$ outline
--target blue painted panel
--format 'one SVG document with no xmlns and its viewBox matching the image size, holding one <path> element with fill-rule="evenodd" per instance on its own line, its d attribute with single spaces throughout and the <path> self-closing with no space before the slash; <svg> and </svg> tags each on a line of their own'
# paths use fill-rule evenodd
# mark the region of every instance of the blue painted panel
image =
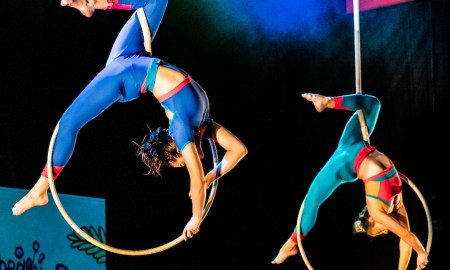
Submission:
<svg viewBox="0 0 450 270">
<path fill-rule="evenodd" d="M 29 191 L 18 189 L 0 187 L 0 269 L 18 269 L 23 265 L 35 265 L 40 269 L 55 269 L 59 270 L 74 269 L 106 270 L 106 252 L 90 244 L 76 234 L 57 209 L 51 193 L 49 193 L 49 202 L 46 206 L 35 207 L 18 216 L 12 215 L 11 207 Z M 95 238 L 105 243 L 105 199 L 59 194 L 59 198 L 66 212 L 77 225 Z"/>
</svg>

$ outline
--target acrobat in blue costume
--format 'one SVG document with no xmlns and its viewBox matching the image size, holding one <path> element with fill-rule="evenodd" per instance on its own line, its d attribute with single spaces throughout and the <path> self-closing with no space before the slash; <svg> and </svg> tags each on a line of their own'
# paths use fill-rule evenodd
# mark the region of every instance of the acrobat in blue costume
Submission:
<svg viewBox="0 0 450 270">
<path fill-rule="evenodd" d="M 135 11 L 121 30 L 115 41 L 105 66 L 85 88 L 64 113 L 59 121 L 58 134 L 54 144 L 52 166 L 55 180 L 68 162 L 73 153 L 78 133 L 83 126 L 96 117 L 116 102 L 126 102 L 136 99 L 145 93 L 152 91 L 157 70 L 160 64 L 176 70 L 184 74 L 186 78 L 181 84 L 164 96 L 158 99 L 162 107 L 174 113 L 174 117 L 169 124 L 169 129 L 180 152 L 188 142 L 194 142 L 194 129 L 209 119 L 209 102 L 205 92 L 186 72 L 155 57 L 145 51 L 143 34 L 137 13 Z M 128 0 L 112 1 L 109 9 L 135 10 L 142 7 L 146 15 L 153 40 L 162 21 L 168 2 L 167 0 L 132 1 Z M 40 175 L 48 178 L 46 165 Z"/>
<path fill-rule="evenodd" d="M 320 206 L 334 191 L 337 187 L 343 184 L 356 181 L 361 163 L 368 154 L 376 150 L 373 146 L 364 141 L 358 116 L 357 110 L 361 109 L 364 115 L 369 134 L 372 134 L 376 124 L 382 103 L 375 97 L 370 95 L 353 94 L 349 95 L 333 97 L 335 104 L 334 109 L 338 109 L 351 111 L 355 111 L 347 123 L 338 144 L 337 148 L 325 165 L 319 172 L 314 179 L 310 187 L 304 200 L 304 206 L 301 221 L 301 240 L 308 234 L 315 224 Z M 391 197 L 401 192 L 401 181 L 394 166 L 392 166 L 380 174 L 365 180 L 366 184 L 370 181 L 378 181 L 383 183 L 377 191 L 377 194 L 366 194 L 366 195 L 380 200 L 387 204 L 391 201 Z M 297 243 L 297 225 L 290 239 Z"/>
</svg>

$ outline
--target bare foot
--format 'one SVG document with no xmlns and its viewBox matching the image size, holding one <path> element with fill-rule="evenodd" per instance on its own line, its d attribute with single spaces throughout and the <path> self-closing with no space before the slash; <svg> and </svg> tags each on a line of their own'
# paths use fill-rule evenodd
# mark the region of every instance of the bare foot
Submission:
<svg viewBox="0 0 450 270">
<path fill-rule="evenodd" d="M 306 94 L 302 94 L 302 97 L 309 101 L 313 102 L 315 109 L 319 112 L 321 112 L 327 108 L 328 108 L 329 103 L 334 101 L 332 99 L 325 96 L 319 94 L 305 93 Z"/>
<path fill-rule="evenodd" d="M 79 10 L 84 16 L 89 18 L 93 15 L 95 11 L 97 6 L 101 6 L 103 10 L 104 9 L 106 8 L 105 3 L 98 4 L 97 2 L 107 2 L 105 1 L 98 1 L 78 0 L 61 0 L 60 5 L 62 6 L 66 6 L 74 8 Z"/>
<path fill-rule="evenodd" d="M 26 211 L 33 207 L 46 205 L 48 202 L 48 191 L 49 187 L 47 178 L 41 176 L 41 177 L 38 181 L 29 192 L 16 203 L 12 209 L 13 215 L 17 216 L 22 214 Z"/>
<path fill-rule="evenodd" d="M 288 257 L 296 255 L 299 252 L 297 243 L 296 243 L 289 238 L 282 247 L 279 252 L 277 256 L 272 262 L 272 264 L 280 264 L 284 262 Z"/>
</svg>

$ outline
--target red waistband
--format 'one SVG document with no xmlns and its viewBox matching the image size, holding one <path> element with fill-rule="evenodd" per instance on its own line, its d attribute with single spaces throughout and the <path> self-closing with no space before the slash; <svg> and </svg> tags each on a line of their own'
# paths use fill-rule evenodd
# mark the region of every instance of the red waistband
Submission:
<svg viewBox="0 0 450 270">
<path fill-rule="evenodd" d="M 359 173 L 359 170 L 362 162 L 367 155 L 376 150 L 375 146 L 369 145 L 361 149 L 359 153 L 358 153 L 354 162 L 354 168 L 355 172 L 358 176 Z"/>
<path fill-rule="evenodd" d="M 158 101 L 161 103 L 169 98 L 173 96 L 180 91 L 184 87 L 192 81 L 192 78 L 189 74 L 180 84 L 173 89 L 158 98 Z"/>
</svg>

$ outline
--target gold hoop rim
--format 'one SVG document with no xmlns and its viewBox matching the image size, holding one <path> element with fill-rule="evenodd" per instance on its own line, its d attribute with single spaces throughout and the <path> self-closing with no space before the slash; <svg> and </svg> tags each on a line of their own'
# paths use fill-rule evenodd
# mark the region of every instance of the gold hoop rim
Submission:
<svg viewBox="0 0 450 270">
<path fill-rule="evenodd" d="M 59 211 L 68 224 L 82 237 L 92 244 L 104 250 L 121 255 L 138 256 L 154 254 L 168 249 L 178 244 L 184 240 L 182 235 L 171 241 L 163 245 L 152 248 L 140 250 L 131 250 L 118 248 L 107 245 L 93 238 L 85 232 L 73 221 L 64 208 L 60 200 L 53 180 L 52 159 L 53 150 L 59 127 L 59 122 L 58 122 L 53 132 L 48 150 L 47 163 L 48 180 L 52 196 Z M 212 184 L 208 199 L 203 210 L 203 221 L 210 209 L 214 200 L 217 191 L 218 179 L 216 179 Z M 218 158 L 216 146 L 214 140 L 209 139 L 213 160 L 214 166 L 218 166 Z"/>
</svg>

